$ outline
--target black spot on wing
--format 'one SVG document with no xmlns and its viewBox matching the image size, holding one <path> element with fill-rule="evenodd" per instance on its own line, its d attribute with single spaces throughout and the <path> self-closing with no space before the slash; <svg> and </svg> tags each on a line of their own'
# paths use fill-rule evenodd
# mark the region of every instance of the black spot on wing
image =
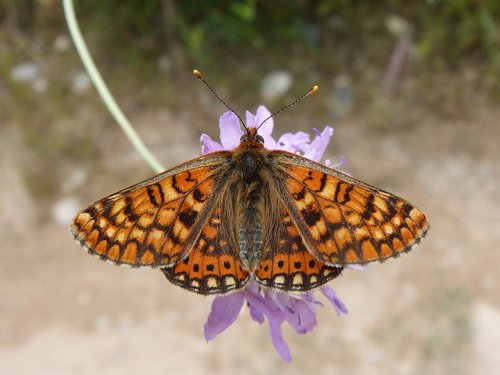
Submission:
<svg viewBox="0 0 500 375">
<path fill-rule="evenodd" d="M 193 192 L 193 198 L 198 202 L 204 202 L 206 200 L 206 196 L 201 192 L 199 188 L 196 188 Z"/>
<path fill-rule="evenodd" d="M 186 210 L 182 210 L 179 214 L 179 219 L 186 227 L 190 227 L 193 226 L 198 215 L 198 212 L 195 211 L 190 209 L 184 209 Z"/>
<path fill-rule="evenodd" d="M 316 224 L 321 218 L 321 213 L 317 211 L 306 209 L 301 211 L 302 217 L 303 215 L 304 220 L 308 226 L 312 226 Z"/>
</svg>

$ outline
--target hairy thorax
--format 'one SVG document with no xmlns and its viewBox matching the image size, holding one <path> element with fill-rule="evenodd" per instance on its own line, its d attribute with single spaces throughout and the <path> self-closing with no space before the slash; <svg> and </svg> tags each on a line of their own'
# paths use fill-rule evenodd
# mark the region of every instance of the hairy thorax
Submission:
<svg viewBox="0 0 500 375">
<path fill-rule="evenodd" d="M 269 222 L 269 207 L 270 201 L 279 197 L 272 197 L 269 181 L 270 172 L 273 167 L 267 151 L 260 144 L 255 147 L 237 149 L 232 159 L 234 173 L 231 188 L 231 197 L 233 201 L 235 214 L 232 220 L 236 220 L 237 231 L 236 235 L 240 250 L 240 257 L 245 268 L 250 271 L 254 270 L 262 256 L 266 239 L 270 234 Z"/>
</svg>

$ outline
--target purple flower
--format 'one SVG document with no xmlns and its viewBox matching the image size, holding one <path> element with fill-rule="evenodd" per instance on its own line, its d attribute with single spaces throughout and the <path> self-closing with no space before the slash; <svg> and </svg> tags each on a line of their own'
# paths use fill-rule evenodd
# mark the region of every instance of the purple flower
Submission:
<svg viewBox="0 0 500 375">
<path fill-rule="evenodd" d="M 311 142 L 309 134 L 304 132 L 290 133 L 285 133 L 276 141 L 271 135 L 274 124 L 273 117 L 262 125 L 259 130 L 259 134 L 264 138 L 264 146 L 270 150 L 283 150 L 295 153 L 299 152 L 305 157 L 319 162 L 333 133 L 333 128 L 327 127 L 321 132 L 317 131 L 315 139 Z M 240 125 L 238 118 L 233 112 L 226 112 L 220 117 L 219 121 L 221 144 L 212 140 L 207 134 L 202 134 L 200 140 L 202 144 L 202 154 L 225 150 L 231 150 L 237 147 L 244 132 Z M 247 111 L 246 114 L 246 127 L 258 127 L 271 113 L 263 106 L 259 106 L 255 115 Z"/>
<path fill-rule="evenodd" d="M 282 359 L 287 362 L 291 361 L 290 351 L 281 333 L 281 325 L 286 321 L 298 334 L 304 334 L 313 330 L 317 323 L 316 316 L 316 308 L 325 306 L 316 299 L 314 292 L 298 293 L 287 293 L 260 286 L 256 282 L 251 280 L 242 290 L 226 295 L 217 296 L 213 301 L 210 313 L 204 327 L 204 334 L 207 341 L 211 340 L 237 320 L 245 300 L 248 305 L 251 318 L 261 325 L 267 317 L 272 342 Z M 311 143 L 309 134 L 302 132 L 284 134 L 276 141 L 271 135 L 274 124 L 272 117 L 260 127 L 259 133 L 264 139 L 264 146 L 271 150 L 284 150 L 299 154 L 312 160 L 319 162 L 334 131 L 331 127 L 327 127 L 321 132 L 315 129 L 316 136 Z M 207 134 L 201 134 L 202 154 L 223 150 L 232 150 L 239 145 L 241 137 L 244 133 L 236 115 L 231 112 L 226 112 L 219 119 L 221 144 L 213 140 Z M 326 298 L 332 303 L 337 315 L 347 314 L 348 310 L 332 289 L 325 285 L 319 289 Z M 246 111 L 246 127 L 257 127 L 271 114 L 264 106 L 260 106 L 255 115 Z M 346 165 L 343 156 L 337 165 Z M 328 160 L 324 164 L 332 166 Z"/>
<path fill-rule="evenodd" d="M 300 294 L 275 291 L 269 288 L 260 287 L 255 281 L 250 281 L 243 290 L 230 294 L 215 297 L 212 303 L 211 311 L 204 326 L 204 334 L 207 341 L 211 340 L 233 323 L 237 318 L 245 300 L 248 304 L 251 318 L 261 325 L 267 317 L 272 342 L 275 348 L 284 361 L 291 362 L 290 350 L 281 333 L 281 324 L 287 322 L 298 334 L 304 334 L 313 330 L 317 323 L 316 316 L 317 305 L 323 307 L 322 303 L 316 299 L 313 292 L 308 292 Z M 348 310 L 332 289 L 328 286 L 323 286 L 319 289 L 323 294 L 334 306 L 337 315 L 347 314 Z"/>
</svg>

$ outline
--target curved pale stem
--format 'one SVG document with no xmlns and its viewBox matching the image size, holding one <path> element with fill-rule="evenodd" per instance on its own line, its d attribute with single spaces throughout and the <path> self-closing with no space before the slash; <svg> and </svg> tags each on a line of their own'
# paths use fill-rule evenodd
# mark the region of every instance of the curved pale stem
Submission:
<svg viewBox="0 0 500 375">
<path fill-rule="evenodd" d="M 70 34 L 73 40 L 78 53 L 83 63 L 85 68 L 106 106 L 134 147 L 139 154 L 145 161 L 156 173 L 160 173 L 165 169 L 144 144 L 141 140 L 128 120 L 117 104 L 106 85 L 94 63 L 81 34 L 75 15 L 73 4 L 72 0 L 63 0 L 63 6 Z"/>
</svg>

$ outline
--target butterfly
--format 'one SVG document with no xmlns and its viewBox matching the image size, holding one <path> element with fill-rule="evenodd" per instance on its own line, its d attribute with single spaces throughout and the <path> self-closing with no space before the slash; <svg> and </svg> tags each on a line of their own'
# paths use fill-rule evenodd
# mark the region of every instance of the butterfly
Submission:
<svg viewBox="0 0 500 375">
<path fill-rule="evenodd" d="M 72 234 L 88 252 L 113 263 L 135 267 L 160 268 L 170 282 L 199 294 L 221 294 L 243 288 L 251 278 L 263 286 L 285 291 L 308 291 L 324 284 L 339 275 L 345 266 L 385 260 L 409 251 L 428 232 L 429 224 L 423 212 L 405 200 L 340 172 L 296 154 L 280 150 L 267 150 L 264 146 L 264 139 L 255 128 L 246 128 L 238 147 L 232 151 L 218 151 L 196 158 L 91 204 L 77 215 L 71 227 Z"/>
</svg>

